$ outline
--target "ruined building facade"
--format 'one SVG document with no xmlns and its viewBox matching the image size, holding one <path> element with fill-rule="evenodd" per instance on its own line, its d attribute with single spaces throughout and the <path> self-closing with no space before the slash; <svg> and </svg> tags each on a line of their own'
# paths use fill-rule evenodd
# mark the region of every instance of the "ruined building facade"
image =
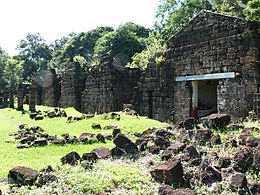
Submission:
<svg viewBox="0 0 260 195">
<path fill-rule="evenodd" d="M 246 116 L 254 107 L 254 98 L 259 91 L 259 63 L 260 25 L 256 22 L 252 22 L 241 19 L 208 12 L 201 12 L 198 16 L 193 19 L 186 27 L 169 40 L 168 45 L 168 49 L 163 56 L 166 60 L 163 67 L 156 67 L 151 63 L 148 68 L 148 72 L 152 73 L 152 70 L 157 68 L 161 74 L 154 75 L 147 73 L 142 76 L 137 93 L 144 95 L 135 101 L 140 113 L 153 116 L 155 119 L 170 120 L 172 116 L 175 121 L 179 121 L 190 116 L 198 117 L 209 114 L 214 112 L 230 114 L 233 119 Z M 152 90 L 150 80 L 160 80 L 161 85 L 154 86 Z M 159 114 L 156 108 L 158 104 L 165 114 Z M 156 97 L 158 93 L 164 96 Z M 161 84 L 165 82 L 167 87 Z M 146 101 L 147 97 L 152 101 Z M 148 95 L 146 90 L 149 88 Z M 170 94 L 166 93 L 170 90 Z M 171 106 L 167 105 L 171 102 Z M 163 108 L 168 107 L 168 109 Z"/>
<path fill-rule="evenodd" d="M 166 121 L 168 120 L 177 122 L 191 116 L 198 117 L 206 115 L 214 112 L 230 114 L 233 119 L 244 117 L 252 110 L 256 108 L 255 98 L 259 90 L 260 79 L 259 75 L 260 43 L 260 24 L 256 22 L 248 21 L 241 19 L 208 12 L 201 12 L 184 28 L 168 41 L 168 50 L 164 53 L 158 53 L 157 56 L 164 60 L 158 65 L 155 59 L 151 59 L 147 69 L 141 74 L 138 70 L 132 69 L 118 69 L 114 67 L 110 61 L 103 62 L 103 66 L 99 68 L 95 68 L 82 76 L 75 66 L 68 66 L 61 79 L 61 96 L 59 102 L 60 106 L 73 106 L 80 109 L 84 112 L 95 112 L 100 113 L 113 111 L 122 109 L 122 105 L 132 103 L 134 107 L 141 115 L 145 115 L 155 119 Z"/>
</svg>

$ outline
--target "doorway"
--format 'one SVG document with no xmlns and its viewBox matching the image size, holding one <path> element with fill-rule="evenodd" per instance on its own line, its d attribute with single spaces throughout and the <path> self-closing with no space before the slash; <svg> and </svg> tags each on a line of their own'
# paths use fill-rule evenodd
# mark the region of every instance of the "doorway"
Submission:
<svg viewBox="0 0 260 195">
<path fill-rule="evenodd" d="M 218 80 L 202 80 L 198 82 L 198 117 L 201 117 L 209 115 L 217 112 L 217 90 Z"/>
</svg>

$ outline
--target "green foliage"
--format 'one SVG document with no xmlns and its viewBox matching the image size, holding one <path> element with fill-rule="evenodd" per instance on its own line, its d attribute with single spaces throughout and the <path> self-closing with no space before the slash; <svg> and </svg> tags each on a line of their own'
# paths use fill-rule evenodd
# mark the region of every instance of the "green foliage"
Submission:
<svg viewBox="0 0 260 195">
<path fill-rule="evenodd" d="M 260 21 L 260 1 L 258 0 L 250 0 L 246 3 L 248 4 L 244 7 L 246 7 L 243 11 L 243 12 L 246 16 L 246 19 L 251 20 L 253 20 Z"/>
<path fill-rule="evenodd" d="M 156 13 L 156 18 L 157 20 L 155 24 L 155 29 L 162 35 L 164 40 L 168 39 L 172 36 L 178 31 L 182 29 L 188 22 L 202 10 L 202 0 L 161 0 Z M 204 9 L 223 14 L 240 17 L 252 20 L 260 20 L 260 0 L 204 0 L 204 5 L 205 3 Z"/>
<path fill-rule="evenodd" d="M 45 41 L 40 35 L 41 34 L 28 34 L 25 39 L 21 40 L 17 48 L 19 51 L 19 56 L 21 61 L 24 61 L 23 66 L 24 71 L 23 72 L 23 76 L 24 80 L 29 81 L 31 80 L 31 78 L 38 70 L 43 69 L 47 69 L 47 65 L 51 58 L 51 52 L 48 45 L 47 45 Z"/>
<path fill-rule="evenodd" d="M 8 59 L 8 55 L 0 46 L 0 92 L 1 94 L 6 87 L 6 83 L 4 79 L 4 71 L 7 59 Z"/>
<path fill-rule="evenodd" d="M 7 59 L 3 74 L 3 77 L 5 81 L 7 89 L 15 90 L 18 85 L 19 84 L 20 84 L 22 80 L 23 68 L 23 61 L 20 61 L 19 58 L 17 60 L 16 56 L 14 56 Z"/>
<path fill-rule="evenodd" d="M 63 45 L 62 46 L 58 51 L 58 53 L 60 57 L 59 59 L 60 59 L 59 63 L 63 65 L 70 62 L 73 62 L 75 56 L 80 56 L 86 59 L 86 64 L 91 62 L 90 61 L 92 60 L 94 49 L 94 47 L 98 39 L 104 35 L 108 33 L 113 31 L 113 28 L 109 27 L 99 27 L 97 28 L 92 30 L 85 33 L 83 32 L 73 36 Z"/>
<path fill-rule="evenodd" d="M 172 36 L 178 31 L 182 29 L 186 24 L 202 10 L 202 7 L 201 0 L 161 0 L 159 6 L 158 5 L 156 16 L 157 20 L 155 24 L 155 29 L 161 34 L 162 34 L 164 40 L 168 39 Z M 208 0 L 206 3 L 206 7 L 207 9 L 211 9 L 211 5 Z"/>
<path fill-rule="evenodd" d="M 163 42 L 161 39 L 159 35 L 154 34 L 150 33 L 150 36 L 147 38 L 146 43 L 146 48 L 139 53 L 136 53 L 132 58 L 132 62 L 127 63 L 127 67 L 135 68 L 139 68 L 143 70 L 146 68 L 149 62 L 149 59 L 154 57 L 157 52 L 162 52 L 166 50 L 166 45 L 161 43 Z"/>
<path fill-rule="evenodd" d="M 109 56 L 112 58 L 110 59 L 117 58 L 117 57 L 121 59 L 123 56 L 122 64 L 123 62 L 122 66 L 125 66 L 131 59 L 131 58 L 135 53 L 140 52 L 145 48 L 145 41 L 146 39 L 149 35 L 149 30 L 139 25 L 137 25 L 133 23 L 126 23 L 126 24 L 119 26 L 117 30 L 109 33 L 97 40 L 94 50 L 94 53 L 95 57 Z"/>
</svg>

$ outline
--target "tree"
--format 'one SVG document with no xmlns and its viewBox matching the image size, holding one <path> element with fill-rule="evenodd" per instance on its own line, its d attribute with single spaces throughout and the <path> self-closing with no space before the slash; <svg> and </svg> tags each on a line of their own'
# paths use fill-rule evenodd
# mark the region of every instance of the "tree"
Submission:
<svg viewBox="0 0 260 195">
<path fill-rule="evenodd" d="M 5 88 L 6 87 L 6 83 L 4 79 L 4 71 L 7 59 L 8 59 L 8 55 L 0 46 L 0 93 L 3 93 L 3 91 Z"/>
<path fill-rule="evenodd" d="M 246 15 L 246 19 L 251 20 L 253 20 L 260 21 L 260 1 L 258 0 L 249 0 L 246 5 L 244 4 L 241 5 L 244 7 L 243 13 Z"/>
<path fill-rule="evenodd" d="M 114 63 L 120 66 L 125 66 L 130 60 L 131 62 L 131 58 L 135 53 L 140 52 L 145 48 L 145 41 L 149 35 L 149 30 L 144 27 L 137 25 L 133 23 L 126 23 L 126 24 L 119 26 L 117 30 L 106 34 L 104 36 L 97 40 L 94 50 L 94 56 L 99 58 L 103 56 L 107 55 L 112 59 Z"/>
<path fill-rule="evenodd" d="M 80 56 L 84 58 L 85 58 L 86 62 L 88 62 L 92 61 L 93 54 L 95 45 L 97 40 L 104 35 L 114 30 L 113 29 L 112 27 L 99 27 L 97 28 L 92 30 L 85 33 L 83 32 L 73 36 L 63 45 L 60 51 L 60 58 L 63 59 L 60 64 L 64 64 L 75 61 L 74 60 L 75 55 L 76 56 Z"/>
<path fill-rule="evenodd" d="M 20 60 L 18 56 L 12 56 L 14 57 L 10 57 L 7 59 L 3 74 L 3 77 L 6 83 L 7 88 L 12 91 L 16 91 L 15 90 L 20 83 L 22 82 L 23 66 L 23 61 Z"/>
<path fill-rule="evenodd" d="M 160 35 L 155 33 L 150 33 L 150 35 L 147 40 L 146 43 L 146 48 L 139 53 L 136 53 L 136 54 L 132 56 L 132 62 L 130 62 L 126 65 L 129 67 L 134 68 L 139 68 L 143 70 L 146 69 L 147 66 L 149 62 L 149 59 L 153 58 L 157 52 L 162 52 L 166 50 L 166 46 L 163 42 Z"/>
<path fill-rule="evenodd" d="M 164 40 L 167 40 L 177 32 L 183 28 L 186 24 L 202 10 L 202 1 L 200 0 L 161 0 L 156 12 L 156 18 L 157 20 L 155 24 L 155 28 L 162 36 Z M 210 2 L 205 0 L 205 7 L 208 11 L 212 9 L 212 5 Z"/>
<path fill-rule="evenodd" d="M 23 66 L 24 70 L 23 74 L 23 78 L 28 81 L 30 81 L 31 77 L 38 71 L 41 69 L 47 69 L 47 65 L 48 63 L 51 59 L 51 51 L 45 40 L 39 35 L 41 34 L 28 34 L 25 39 L 21 40 L 17 48 L 19 51 L 19 58 L 24 61 Z"/>
</svg>

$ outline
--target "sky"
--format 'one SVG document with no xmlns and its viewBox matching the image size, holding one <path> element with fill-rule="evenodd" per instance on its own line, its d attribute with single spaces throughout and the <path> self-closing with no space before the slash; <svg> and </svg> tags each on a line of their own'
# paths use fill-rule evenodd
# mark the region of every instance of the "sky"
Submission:
<svg viewBox="0 0 260 195">
<path fill-rule="evenodd" d="M 49 44 L 55 40 L 67 35 L 72 32 L 78 33 L 81 32 L 86 32 L 100 26 L 110 26 L 116 28 L 120 25 L 129 22 L 133 22 L 149 28 L 153 26 L 154 22 L 155 10 L 160 0 L 0 0 L 0 47 L 11 55 L 13 55 L 19 52 L 15 49 L 19 44 L 20 40 L 25 39 L 27 34 L 32 33 L 39 33 L 47 42 Z"/>
</svg>

